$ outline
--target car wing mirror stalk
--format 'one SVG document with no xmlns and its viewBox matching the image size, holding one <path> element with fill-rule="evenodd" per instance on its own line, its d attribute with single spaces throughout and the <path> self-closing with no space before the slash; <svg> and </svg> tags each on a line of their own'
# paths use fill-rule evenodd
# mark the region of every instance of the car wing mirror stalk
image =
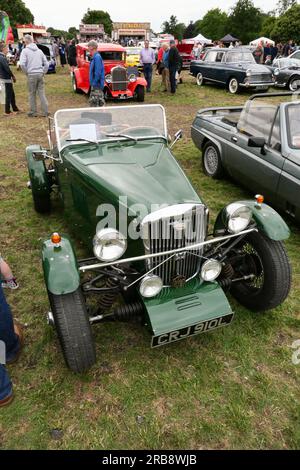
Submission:
<svg viewBox="0 0 300 470">
<path fill-rule="evenodd" d="M 261 149 L 261 153 L 262 155 L 266 155 L 266 151 L 265 148 L 266 142 L 264 138 L 262 137 L 250 137 L 248 141 L 248 146 L 254 148 L 259 148 Z"/>
<path fill-rule="evenodd" d="M 183 131 L 180 129 L 181 130 L 177 131 L 174 137 L 174 141 L 173 142 L 170 146 L 171 150 L 177 142 L 179 140 L 183 137 Z"/>
<path fill-rule="evenodd" d="M 41 149 L 43 150 L 36 151 L 32 153 L 32 156 L 35 161 L 42 161 L 48 159 L 61 162 L 61 159 L 56 157 L 50 153 L 45 149 Z"/>
</svg>

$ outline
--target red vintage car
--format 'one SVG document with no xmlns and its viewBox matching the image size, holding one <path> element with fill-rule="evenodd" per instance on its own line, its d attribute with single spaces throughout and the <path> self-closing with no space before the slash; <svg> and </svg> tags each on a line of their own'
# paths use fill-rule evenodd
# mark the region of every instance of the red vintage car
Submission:
<svg viewBox="0 0 300 470">
<path fill-rule="evenodd" d="M 143 103 L 145 95 L 145 89 L 147 84 L 145 79 L 138 76 L 138 71 L 135 71 L 134 68 L 125 68 L 126 56 L 126 49 L 120 45 L 108 43 L 99 43 L 98 49 L 104 62 L 105 74 L 104 94 L 106 99 L 135 99 Z M 77 52 L 77 65 L 72 76 L 72 80 L 74 92 L 83 92 L 88 94 L 90 90 L 89 77 L 90 60 L 91 60 L 88 48 L 86 43 L 81 43 L 76 46 Z"/>
</svg>

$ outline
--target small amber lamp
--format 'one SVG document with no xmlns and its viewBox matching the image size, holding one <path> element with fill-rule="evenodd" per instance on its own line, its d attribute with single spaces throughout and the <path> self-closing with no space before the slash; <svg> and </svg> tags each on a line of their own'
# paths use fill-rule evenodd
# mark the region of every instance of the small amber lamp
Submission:
<svg viewBox="0 0 300 470">
<path fill-rule="evenodd" d="M 52 234 L 51 239 L 52 243 L 57 246 L 60 244 L 61 240 L 61 236 L 56 232 Z"/>
<path fill-rule="evenodd" d="M 264 196 L 259 194 L 260 195 L 256 195 L 255 197 L 256 201 L 256 207 L 261 208 L 262 205 L 264 201 Z"/>
</svg>

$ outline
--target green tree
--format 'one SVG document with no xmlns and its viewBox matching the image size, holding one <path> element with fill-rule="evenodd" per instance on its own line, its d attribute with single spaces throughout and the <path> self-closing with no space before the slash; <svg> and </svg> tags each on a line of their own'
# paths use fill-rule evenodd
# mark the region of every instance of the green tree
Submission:
<svg viewBox="0 0 300 470">
<path fill-rule="evenodd" d="M 21 0 L 0 0 L 0 10 L 5 11 L 8 15 L 10 19 L 10 23 L 13 28 L 18 24 L 26 24 L 34 22 L 34 17 L 30 10 L 26 7 L 25 3 Z"/>
<path fill-rule="evenodd" d="M 228 31 L 235 36 L 241 40 L 244 44 L 248 44 L 252 40 L 258 37 L 260 32 L 262 28 L 263 20 L 265 15 L 260 9 L 255 7 L 252 0 L 238 0 L 236 4 L 232 8 L 228 20 Z"/>
<path fill-rule="evenodd" d="M 198 34 L 200 33 L 208 39 L 217 40 L 223 37 L 228 31 L 228 17 L 227 13 L 222 11 L 218 8 L 215 8 L 208 11 L 201 20 L 198 20 L 195 24 L 195 33 Z"/>
<path fill-rule="evenodd" d="M 280 16 L 286 12 L 289 8 L 297 4 L 297 0 L 279 0 L 276 6 L 276 10 Z"/>
<path fill-rule="evenodd" d="M 183 33 L 183 38 L 185 39 L 192 38 L 196 35 L 195 32 L 195 25 L 193 21 L 190 21 L 189 25 L 186 28 Z"/>
<path fill-rule="evenodd" d="M 260 32 L 259 36 L 263 36 L 268 38 L 273 39 L 272 37 L 272 33 L 276 24 L 277 20 L 278 19 L 274 16 L 266 16 L 263 20 L 261 32 Z"/>
<path fill-rule="evenodd" d="M 276 22 L 272 31 L 272 39 L 279 41 L 287 41 L 291 39 L 299 43 L 300 39 L 300 31 L 299 27 L 300 21 L 300 5 L 296 4 L 291 7 L 282 15 L 278 18 Z"/>
<path fill-rule="evenodd" d="M 76 38 L 77 36 L 78 33 L 79 35 L 79 30 L 75 27 L 70 27 L 68 30 L 68 34 L 72 36 L 72 38 Z"/>
<path fill-rule="evenodd" d="M 101 10 L 94 10 L 88 9 L 83 18 L 82 19 L 82 23 L 85 24 L 103 24 L 104 26 L 105 33 L 110 35 L 112 31 L 112 27 L 113 23 L 109 13 Z"/>
<path fill-rule="evenodd" d="M 171 16 L 169 21 L 165 21 L 162 25 L 162 31 L 163 33 L 172 34 L 175 38 L 179 40 L 183 39 L 183 35 L 185 30 L 186 30 L 186 25 L 183 23 L 178 23 L 177 18 L 176 16 L 172 15 Z"/>
</svg>

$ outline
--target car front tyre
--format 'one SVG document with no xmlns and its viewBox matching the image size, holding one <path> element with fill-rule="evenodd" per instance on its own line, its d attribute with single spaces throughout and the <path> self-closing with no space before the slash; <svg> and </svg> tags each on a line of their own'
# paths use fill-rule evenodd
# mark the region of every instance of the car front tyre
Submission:
<svg viewBox="0 0 300 470">
<path fill-rule="evenodd" d="M 51 203 L 50 194 L 48 194 L 41 196 L 36 193 L 33 190 L 32 194 L 35 211 L 42 214 L 50 213 L 51 209 Z"/>
<path fill-rule="evenodd" d="M 75 76 L 73 73 L 72 78 L 72 86 L 74 93 L 80 94 L 81 92 L 81 91 L 77 86 L 77 81 Z"/>
<path fill-rule="evenodd" d="M 291 78 L 288 84 L 288 87 L 290 91 L 295 92 L 300 88 L 300 76 L 295 76 Z"/>
<path fill-rule="evenodd" d="M 144 102 L 145 98 L 145 88 L 144 86 L 138 85 L 136 89 L 135 96 L 137 101 L 140 102 Z"/>
<path fill-rule="evenodd" d="M 254 311 L 260 311 L 269 310 L 275 308 L 284 302 L 290 291 L 292 276 L 290 263 L 283 243 L 279 241 L 275 241 L 268 238 L 260 232 L 252 232 L 244 239 L 239 247 L 239 252 L 244 255 L 238 260 L 235 269 L 238 276 L 254 273 L 256 275 L 251 280 L 233 284 L 231 290 L 232 295 L 243 305 L 247 308 Z"/>
<path fill-rule="evenodd" d="M 75 373 L 80 373 L 89 369 L 96 361 L 95 347 L 88 315 L 85 302 L 81 290 L 77 289 L 75 292 L 61 295 L 55 295 L 50 292 L 48 293 L 56 330 L 58 335 L 59 340 L 67 366 Z"/>
<path fill-rule="evenodd" d="M 237 94 L 239 91 L 239 84 L 237 79 L 233 77 L 229 80 L 228 85 L 228 91 L 232 94 Z"/>
<path fill-rule="evenodd" d="M 216 145 L 209 141 L 205 145 L 202 152 L 202 163 L 203 169 L 205 174 L 210 177 L 215 179 L 219 179 L 223 176 L 224 172 L 221 159 L 220 153 Z"/>
</svg>

